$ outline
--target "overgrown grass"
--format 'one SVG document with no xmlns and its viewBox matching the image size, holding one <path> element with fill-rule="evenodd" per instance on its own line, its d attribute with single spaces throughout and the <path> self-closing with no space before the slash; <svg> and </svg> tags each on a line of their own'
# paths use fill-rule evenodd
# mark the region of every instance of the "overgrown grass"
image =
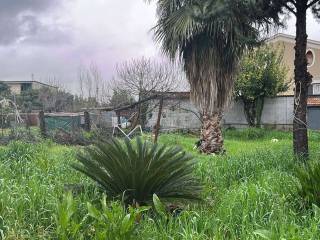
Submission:
<svg viewBox="0 0 320 240">
<path fill-rule="evenodd" d="M 104 211 L 101 202 L 103 195 L 93 182 L 75 171 L 69 165 L 75 161 L 75 155 L 82 148 L 61 146 L 48 141 L 35 145 L 16 142 L 0 150 L 0 230 L 7 239 L 172 239 L 320 239 L 320 213 L 318 208 L 304 208 L 303 200 L 298 197 L 296 186 L 297 180 L 294 175 L 294 169 L 297 164 L 292 157 L 291 134 L 286 132 L 251 130 L 228 130 L 225 134 L 227 154 L 223 156 L 208 156 L 200 155 L 192 147 L 198 138 L 186 135 L 170 134 L 160 136 L 160 142 L 170 145 L 179 145 L 196 156 L 198 160 L 196 173 L 201 179 L 205 187 L 203 194 L 204 202 L 199 205 L 184 206 L 184 211 L 176 216 L 165 218 L 148 215 L 143 216 L 136 212 L 131 212 L 129 218 L 118 202 L 108 202 Z M 320 156 L 319 133 L 310 133 L 311 161 L 318 161 Z M 73 197 L 67 194 L 67 190 L 73 190 Z M 133 223 L 125 219 L 132 219 L 136 219 Z M 274 137 L 279 142 L 271 142 Z M 102 235 L 107 231 L 110 235 Z M 245 131 L 258 131 L 253 133 Z"/>
</svg>

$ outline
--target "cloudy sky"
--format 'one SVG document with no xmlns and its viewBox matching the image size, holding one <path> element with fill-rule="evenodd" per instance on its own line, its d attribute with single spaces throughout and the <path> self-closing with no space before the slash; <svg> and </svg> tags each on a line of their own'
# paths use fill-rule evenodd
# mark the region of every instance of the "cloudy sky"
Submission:
<svg viewBox="0 0 320 240">
<path fill-rule="evenodd" d="M 30 80 L 33 73 L 35 80 L 45 81 L 50 77 L 54 76 L 68 88 L 73 91 L 77 90 L 77 80 L 78 70 L 81 65 L 89 65 L 92 61 L 99 67 L 106 81 L 110 80 L 114 74 L 115 64 L 136 57 L 144 56 L 157 58 L 160 54 L 157 45 L 153 42 L 150 30 L 156 21 L 155 6 L 146 4 L 144 0 L 0 0 L 0 80 Z M 309 15 L 308 24 L 308 34 L 311 39 L 320 40 L 319 24 Z M 291 19 L 285 32 L 293 34 L 295 29 L 293 19 Z"/>
</svg>

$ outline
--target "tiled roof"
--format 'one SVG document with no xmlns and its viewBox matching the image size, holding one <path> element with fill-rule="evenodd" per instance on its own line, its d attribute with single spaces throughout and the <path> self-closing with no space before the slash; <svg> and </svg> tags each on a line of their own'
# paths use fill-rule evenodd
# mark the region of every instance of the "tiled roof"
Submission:
<svg viewBox="0 0 320 240">
<path fill-rule="evenodd" d="M 320 96 L 317 96 L 313 97 L 309 97 L 308 100 L 308 106 L 320 106 Z"/>
</svg>

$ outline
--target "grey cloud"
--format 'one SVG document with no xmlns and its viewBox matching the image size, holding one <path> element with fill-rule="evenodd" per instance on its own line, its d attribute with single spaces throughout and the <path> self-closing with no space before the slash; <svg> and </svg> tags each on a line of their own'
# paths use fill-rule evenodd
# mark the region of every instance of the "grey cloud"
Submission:
<svg viewBox="0 0 320 240">
<path fill-rule="evenodd" d="M 0 0 L 0 45 L 8 45 L 16 42 L 21 39 L 28 38 L 28 40 L 45 29 L 45 28 L 38 18 L 41 13 L 45 13 L 57 7 L 63 0 Z M 51 34 L 54 34 L 54 31 L 51 31 Z"/>
<path fill-rule="evenodd" d="M 15 16 L 24 11 L 28 11 L 35 12 L 43 11 L 51 7 L 53 7 L 59 4 L 60 0 L 1 0 L 0 3 L 0 15 L 11 15 Z"/>
<path fill-rule="evenodd" d="M 143 56 L 161 58 L 158 44 L 153 41 L 151 29 L 156 22 L 156 5 L 148 5 L 142 0 L 0 0 L 0 80 L 27 80 L 31 78 L 31 74 L 35 75 L 35 79 L 45 81 L 48 76 L 55 76 L 66 86 L 74 91 L 78 91 L 78 65 L 89 65 L 94 61 L 100 69 L 105 80 L 110 80 L 115 73 L 115 65 L 129 59 Z M 308 14 L 308 34 L 311 39 L 320 40 L 319 24 Z M 282 31 L 291 34 L 295 33 L 295 21 L 292 17 L 288 22 L 288 29 Z"/>
</svg>

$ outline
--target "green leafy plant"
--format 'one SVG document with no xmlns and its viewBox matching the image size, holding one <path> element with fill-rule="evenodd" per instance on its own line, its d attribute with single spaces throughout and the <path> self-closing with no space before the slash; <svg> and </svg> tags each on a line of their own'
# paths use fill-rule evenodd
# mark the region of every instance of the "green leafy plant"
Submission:
<svg viewBox="0 0 320 240">
<path fill-rule="evenodd" d="M 312 206 L 312 204 L 314 204 L 318 206 L 320 206 L 320 163 L 317 163 L 313 164 L 309 163 L 304 166 L 295 169 L 295 174 L 299 181 L 299 183 L 297 187 L 298 189 L 298 193 L 306 202 L 308 206 Z"/>
<path fill-rule="evenodd" d="M 137 239 L 133 238 L 135 231 L 137 227 L 137 223 L 141 218 L 141 214 L 146 211 L 150 209 L 149 207 L 141 207 L 135 208 L 129 207 L 128 212 L 117 202 L 112 202 L 110 207 L 107 203 L 105 195 L 101 201 L 101 209 L 96 208 L 95 206 L 90 203 L 87 203 L 88 215 L 93 221 L 91 224 L 95 229 L 95 239 Z"/>
<path fill-rule="evenodd" d="M 185 152 L 179 147 L 168 147 L 150 143 L 137 138 L 136 144 L 125 139 L 124 144 L 115 139 L 105 142 L 98 142 L 92 147 L 86 148 L 85 152 L 78 155 L 78 159 L 82 164 L 74 164 L 73 167 L 91 178 L 101 185 L 109 197 L 120 199 L 126 204 L 135 205 L 145 205 L 152 202 L 152 197 L 154 193 L 163 199 L 199 200 L 200 192 L 202 188 L 199 182 L 193 175 L 195 162 L 193 157 Z"/>
<path fill-rule="evenodd" d="M 76 212 L 76 206 L 72 196 L 71 192 L 69 192 L 63 197 L 62 202 L 58 204 L 57 209 L 57 213 L 55 217 L 57 225 L 57 234 L 61 240 L 66 240 L 75 237 L 80 227 L 80 225 L 74 218 L 74 216 Z"/>
<path fill-rule="evenodd" d="M 153 194 L 153 203 L 155 210 L 162 218 L 167 219 L 168 215 L 168 213 L 164 204 L 160 201 L 159 197 L 155 194 Z"/>
<path fill-rule="evenodd" d="M 73 239 L 129 239 L 135 239 L 136 230 L 138 226 L 138 222 L 142 219 L 142 213 L 148 211 L 151 207 L 139 207 L 137 208 L 129 207 L 126 211 L 119 202 L 111 202 L 111 204 L 107 204 L 106 196 L 104 195 L 99 204 L 95 205 L 89 202 L 86 203 L 87 208 L 86 215 L 82 217 L 79 213 L 79 207 L 78 203 L 72 196 L 71 192 L 68 192 L 63 198 L 61 202 L 57 205 L 57 209 L 55 217 L 57 226 L 56 231 L 57 237 L 62 240 Z"/>
</svg>

